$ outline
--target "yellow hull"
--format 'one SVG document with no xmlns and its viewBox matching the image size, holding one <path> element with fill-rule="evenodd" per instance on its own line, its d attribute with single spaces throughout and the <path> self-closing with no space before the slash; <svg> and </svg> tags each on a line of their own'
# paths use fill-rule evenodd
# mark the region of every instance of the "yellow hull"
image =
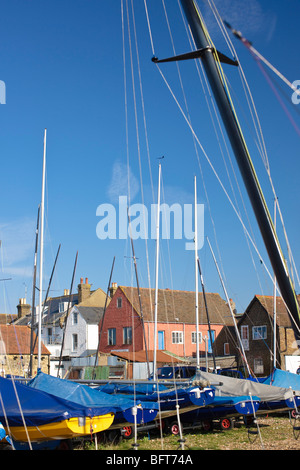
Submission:
<svg viewBox="0 0 300 470">
<path fill-rule="evenodd" d="M 38 442 L 56 439 L 70 439 L 77 437 L 94 434 L 100 432 L 109 428 L 114 420 L 114 413 L 109 413 L 104 415 L 91 418 L 87 417 L 85 418 L 71 418 L 63 421 L 51 423 L 37 427 L 33 426 L 27 427 L 27 433 L 23 426 L 15 427 L 10 427 L 10 432 L 14 441 L 24 442 L 28 442 L 28 438 L 27 434 L 28 433 L 30 441 L 34 442 Z"/>
</svg>

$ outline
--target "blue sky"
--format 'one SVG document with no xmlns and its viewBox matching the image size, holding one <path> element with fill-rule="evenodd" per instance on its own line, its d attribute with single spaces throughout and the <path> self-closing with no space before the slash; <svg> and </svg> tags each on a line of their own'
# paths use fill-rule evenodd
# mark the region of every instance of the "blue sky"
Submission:
<svg viewBox="0 0 300 470">
<path fill-rule="evenodd" d="M 78 249 L 78 260 L 74 291 L 81 277 L 87 277 L 94 287 L 106 290 L 113 258 L 117 257 L 112 281 L 125 285 L 135 285 L 129 240 L 98 240 L 96 208 L 102 204 L 116 204 L 119 195 L 127 195 L 127 154 L 125 124 L 123 48 L 122 39 L 121 0 L 62 0 L 42 1 L 2 0 L 0 23 L 0 78 L 6 85 L 6 104 L 0 104 L 0 143 L 1 171 L 0 200 L 1 278 L 13 278 L 0 283 L 0 312 L 15 313 L 18 299 L 26 296 L 31 303 L 36 216 L 41 196 L 41 185 L 44 127 L 47 132 L 46 230 L 45 239 L 45 290 L 59 243 L 61 249 L 51 293 L 54 297 L 70 286 L 75 256 Z M 242 228 L 201 151 L 199 155 L 211 212 L 211 219 L 191 132 L 181 114 L 155 65 L 151 61 L 152 49 L 142 0 L 133 0 L 149 147 L 149 158 L 146 147 L 138 77 L 135 71 L 139 134 L 138 147 L 132 92 L 130 62 L 126 63 L 127 98 L 128 102 L 130 189 L 132 203 L 142 203 L 142 193 L 147 207 L 153 202 L 152 195 L 157 193 L 158 159 L 162 154 L 163 202 L 189 204 L 193 202 L 193 177 L 197 175 L 199 203 L 204 204 L 204 230 L 221 260 L 229 295 L 236 301 L 238 311 L 242 312 L 255 294 L 272 295 L 272 285 L 254 252 L 250 253 Z M 299 138 L 255 61 L 243 45 L 230 35 L 244 70 L 256 104 L 266 144 L 271 171 L 296 264 L 299 265 Z M 292 82 L 299 79 L 299 26 L 300 2 L 295 0 L 280 1 L 254 0 L 217 0 L 216 4 L 222 17 L 252 41 L 255 48 Z M 180 63 L 180 68 L 195 132 L 229 191 L 231 190 L 203 92 L 196 76 L 194 63 Z M 161 267 L 160 288 L 194 290 L 193 253 L 185 250 L 185 239 L 161 242 Z M 253 129 L 236 68 L 225 65 L 224 70 L 229 80 L 250 152 L 271 211 L 273 211 L 273 200 L 265 171 L 253 139 Z M 149 0 L 147 3 L 155 52 L 158 57 L 172 56 L 173 52 L 161 0 Z M 189 47 L 176 0 L 164 0 L 177 53 L 186 52 Z M 199 252 L 207 292 L 223 292 L 206 242 Z M 136 240 L 135 245 L 141 287 L 148 287 L 147 253 L 144 240 Z M 206 3 L 198 1 L 217 49 L 229 53 Z M 161 69 L 181 104 L 183 100 L 175 64 L 164 64 Z M 257 246 L 267 264 L 267 257 L 237 170 L 236 172 Z M 269 72 L 276 84 L 287 96 L 284 101 L 294 120 L 299 124 L 300 105 L 292 105 L 290 89 Z M 147 240 L 148 263 L 152 287 L 154 283 L 155 240 Z M 129 61 L 128 37 L 125 17 L 126 57 Z M 131 28 L 132 50 L 135 55 L 134 33 Z"/>
</svg>

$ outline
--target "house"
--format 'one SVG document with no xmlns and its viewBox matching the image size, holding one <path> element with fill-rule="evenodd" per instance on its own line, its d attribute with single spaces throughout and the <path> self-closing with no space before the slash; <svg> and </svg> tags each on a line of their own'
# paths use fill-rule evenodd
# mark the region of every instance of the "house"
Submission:
<svg viewBox="0 0 300 470">
<path fill-rule="evenodd" d="M 118 352 L 137 352 L 147 349 L 154 350 L 154 311 L 155 293 L 154 289 L 140 288 L 139 293 L 137 288 L 114 285 L 114 290 L 111 302 L 106 310 L 103 322 L 103 327 L 100 339 L 100 352 L 108 354 Z M 157 316 L 157 350 L 166 351 L 179 357 L 192 358 L 196 356 L 195 292 L 164 289 L 158 289 Z M 219 294 L 207 292 L 206 296 L 213 341 L 219 334 L 225 325 L 232 326 L 233 322 L 229 307 Z M 199 293 L 199 329 L 200 353 L 204 356 L 206 348 L 211 352 L 211 346 L 209 338 L 207 318 L 203 294 Z"/>
<path fill-rule="evenodd" d="M 6 376 L 7 374 L 11 374 L 21 376 L 28 376 L 30 357 L 31 330 L 28 326 L 8 325 L 1 324 L 0 327 L 0 372 L 1 376 Z M 41 345 L 41 370 L 45 373 L 49 373 L 50 367 L 50 352 L 42 342 Z M 37 371 L 37 353 L 38 347 L 36 335 L 34 333 L 33 337 L 34 347 L 32 361 L 32 368 L 35 374 Z"/>
<path fill-rule="evenodd" d="M 50 374 L 57 376 L 58 365 L 60 362 L 60 370 L 59 375 L 64 376 L 68 368 L 78 363 L 85 363 L 87 366 L 95 358 L 95 354 L 98 346 L 98 326 L 102 316 L 105 303 L 109 304 L 110 298 L 106 299 L 106 294 L 101 288 L 91 291 L 91 285 L 85 277 L 85 283 L 82 277 L 78 286 L 78 293 L 70 294 L 66 288 L 62 296 L 48 298 L 43 307 L 43 313 L 41 333 L 42 340 L 51 353 L 50 370 Z M 30 325 L 32 320 L 31 315 L 31 307 L 21 298 L 18 307 L 18 318 L 14 324 L 19 325 Z"/>
<path fill-rule="evenodd" d="M 256 376 L 265 376 L 270 374 L 274 367 L 274 300 L 273 296 L 269 296 L 255 295 L 246 310 L 244 314 L 239 321 L 238 326 L 241 338 L 247 359 L 250 368 Z M 291 321 L 284 303 L 281 297 L 276 297 L 276 367 L 295 372 L 300 362 L 298 354 L 298 347 L 296 343 L 294 333 L 291 325 Z M 294 371 L 288 364 L 290 361 L 294 364 Z M 298 294 L 297 298 L 299 303 L 300 297 Z"/>
</svg>

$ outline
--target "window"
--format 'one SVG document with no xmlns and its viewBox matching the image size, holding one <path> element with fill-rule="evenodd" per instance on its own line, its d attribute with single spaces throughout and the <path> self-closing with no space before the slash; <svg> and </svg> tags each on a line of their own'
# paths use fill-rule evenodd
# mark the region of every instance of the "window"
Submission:
<svg viewBox="0 0 300 470">
<path fill-rule="evenodd" d="M 130 327 L 124 327 L 123 330 L 123 344 L 132 344 L 132 328 Z"/>
<path fill-rule="evenodd" d="M 52 334 L 52 328 L 47 328 L 47 342 L 48 344 L 52 344 L 52 339 L 53 341 Z"/>
<path fill-rule="evenodd" d="M 262 358 L 255 358 L 254 361 L 254 373 L 257 374 L 264 374 L 264 367 Z"/>
<path fill-rule="evenodd" d="M 192 332 L 192 344 L 196 344 L 197 343 L 196 339 L 197 341 L 197 332 L 195 331 L 196 332 Z M 202 332 L 198 332 L 198 336 L 199 344 L 202 343 Z"/>
<path fill-rule="evenodd" d="M 241 328 L 241 339 L 243 346 L 245 350 L 249 350 L 249 336 L 248 325 L 242 325 Z"/>
<path fill-rule="evenodd" d="M 78 312 L 73 312 L 72 317 L 72 324 L 74 325 L 78 324 Z"/>
<path fill-rule="evenodd" d="M 112 329 L 108 329 L 108 345 L 116 345 L 116 329 L 114 328 L 110 328 Z"/>
<path fill-rule="evenodd" d="M 73 334 L 72 337 L 72 351 L 77 351 L 78 347 L 78 336 L 77 334 Z"/>
<path fill-rule="evenodd" d="M 224 343 L 224 355 L 230 355 L 230 350 L 229 343 Z"/>
<path fill-rule="evenodd" d="M 254 326 L 252 329 L 252 334 L 253 340 L 267 339 L 267 327 L 265 326 Z"/>
<path fill-rule="evenodd" d="M 173 331 L 172 334 L 172 344 L 183 344 L 183 332 L 179 331 Z"/>
<path fill-rule="evenodd" d="M 117 300 L 117 308 L 122 308 L 122 297 L 118 297 Z"/>
</svg>

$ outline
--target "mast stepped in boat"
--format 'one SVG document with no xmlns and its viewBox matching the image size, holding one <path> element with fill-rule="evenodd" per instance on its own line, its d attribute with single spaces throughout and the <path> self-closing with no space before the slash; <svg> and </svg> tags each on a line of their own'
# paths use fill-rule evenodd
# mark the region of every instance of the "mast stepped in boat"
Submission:
<svg viewBox="0 0 300 470">
<path fill-rule="evenodd" d="M 201 58 L 205 70 L 227 133 L 255 214 L 260 231 L 283 299 L 292 317 L 291 322 L 296 339 L 300 341 L 300 314 L 299 307 L 291 279 L 289 275 L 272 220 L 269 212 L 239 124 L 231 103 L 229 92 L 225 87 L 223 79 L 217 66 L 217 61 L 225 62 L 213 46 L 201 15 L 193 0 L 180 0 L 197 48 L 196 56 Z M 189 53 L 169 59 L 159 60 L 157 58 L 151 59 L 156 63 L 173 60 L 195 58 L 195 54 Z"/>
</svg>

